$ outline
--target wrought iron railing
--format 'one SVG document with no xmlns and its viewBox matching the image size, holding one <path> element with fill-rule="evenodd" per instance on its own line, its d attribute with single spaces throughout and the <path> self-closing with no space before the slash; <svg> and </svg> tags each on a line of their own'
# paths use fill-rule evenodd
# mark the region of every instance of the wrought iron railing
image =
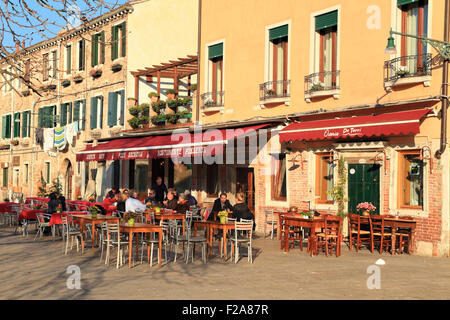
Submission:
<svg viewBox="0 0 450 320">
<path fill-rule="evenodd" d="M 385 82 L 398 80 L 399 78 L 403 78 L 425 76 L 431 76 L 432 54 L 428 52 L 427 54 L 417 55 L 404 56 L 387 61 L 385 61 L 384 66 L 384 80 Z"/>
<path fill-rule="evenodd" d="M 208 109 L 207 108 L 219 107 L 224 106 L 224 91 L 220 91 L 222 92 L 208 92 L 201 95 L 202 104 L 202 108 Z"/>
<path fill-rule="evenodd" d="M 321 72 L 312 74 L 305 77 L 305 94 L 311 94 L 315 92 L 322 91 L 335 90 L 340 89 L 340 73 L 339 69 L 334 71 Z"/>
<path fill-rule="evenodd" d="M 279 98 L 290 97 L 290 80 L 281 80 L 277 81 L 271 81 L 261 84 L 260 85 L 260 100 L 262 101 L 274 98 Z"/>
</svg>

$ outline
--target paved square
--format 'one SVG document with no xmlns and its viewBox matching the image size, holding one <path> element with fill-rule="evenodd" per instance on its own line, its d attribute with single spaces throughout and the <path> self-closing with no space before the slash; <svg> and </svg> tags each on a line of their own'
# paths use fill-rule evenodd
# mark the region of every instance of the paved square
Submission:
<svg viewBox="0 0 450 320">
<path fill-rule="evenodd" d="M 172 254 L 168 252 L 170 263 L 161 267 L 156 264 L 151 269 L 146 262 L 131 269 L 126 265 L 117 270 L 113 259 L 109 268 L 100 262 L 100 250 L 96 249 L 94 254 L 89 246 L 83 255 L 74 249 L 66 257 L 62 251 L 62 240 L 53 241 L 49 236 L 33 241 L 34 232 L 27 237 L 13 234 L 12 228 L 0 228 L 0 235 L 0 299 L 183 299 L 216 299 L 223 300 L 246 299 L 450 299 L 450 259 L 402 255 L 398 256 L 372 254 L 368 251 L 350 252 L 347 247 L 342 247 L 342 257 L 325 257 L 324 254 L 311 258 L 307 253 L 296 248 L 287 254 L 280 250 L 280 241 L 258 238 L 254 242 L 254 263 L 250 264 L 244 256 L 238 264 L 223 261 L 216 256 L 205 265 L 201 263 L 200 250 L 196 250 L 196 255 L 194 263 L 185 264 L 180 255 L 176 263 L 172 262 Z M 381 267 L 381 290 L 368 290 L 366 283 L 367 279 L 370 275 L 366 273 L 367 267 L 375 263 L 381 257 L 387 263 Z M 67 277 L 66 270 L 69 265 L 78 265 L 81 271 L 81 290 L 69 290 L 66 285 Z"/>
</svg>

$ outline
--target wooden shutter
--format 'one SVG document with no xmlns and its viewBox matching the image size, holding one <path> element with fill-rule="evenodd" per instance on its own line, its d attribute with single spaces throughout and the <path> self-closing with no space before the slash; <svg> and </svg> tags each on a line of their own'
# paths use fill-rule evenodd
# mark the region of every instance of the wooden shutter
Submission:
<svg viewBox="0 0 450 320">
<path fill-rule="evenodd" d="M 125 90 L 121 90 L 120 93 L 120 104 L 121 110 L 120 117 L 120 125 L 124 125 L 125 111 Z"/>
<path fill-rule="evenodd" d="M 82 39 L 80 43 L 79 54 L 79 69 L 80 71 L 85 70 L 85 39 Z"/>
<path fill-rule="evenodd" d="M 81 100 L 81 125 L 80 130 L 85 130 L 86 114 L 86 99 L 82 99 L 84 100 Z"/>
<path fill-rule="evenodd" d="M 26 111 L 22 113 L 22 137 L 29 137 L 29 129 L 28 131 L 29 121 L 30 111 Z"/>
<path fill-rule="evenodd" d="M 21 116 L 20 112 L 16 112 L 18 113 L 14 113 L 14 118 L 13 116 L 14 121 L 13 124 L 13 137 L 15 138 L 20 137 L 20 118 Z M 15 121 L 18 120 L 19 120 L 19 121 Z"/>
<path fill-rule="evenodd" d="M 97 35 L 92 35 L 91 40 L 91 66 L 93 67 L 97 65 L 98 63 L 98 39 Z"/>
<path fill-rule="evenodd" d="M 111 45 L 111 60 L 114 60 L 118 58 L 118 33 L 119 29 L 118 26 L 112 26 L 111 29 L 111 40 L 112 38 Z"/>
<path fill-rule="evenodd" d="M 67 105 L 68 104 L 64 103 L 60 105 L 60 126 L 65 126 L 67 123 Z"/>
<path fill-rule="evenodd" d="M 101 64 L 104 64 L 105 62 L 105 33 L 103 30 L 100 34 L 100 38 L 101 52 Z"/>
<path fill-rule="evenodd" d="M 99 100 L 98 106 L 100 118 L 100 121 L 99 128 L 102 128 L 103 122 L 103 96 L 101 96 L 97 99 Z"/>
<path fill-rule="evenodd" d="M 6 138 L 6 117 L 4 114 L 2 117 L 2 137 L 3 139 Z"/>
<path fill-rule="evenodd" d="M 66 68 L 67 68 L 66 72 L 67 74 L 71 74 L 72 64 L 72 45 L 71 47 L 70 45 L 66 47 L 66 60 L 67 58 L 66 64 Z"/>
<path fill-rule="evenodd" d="M 122 40 L 121 38 L 122 44 L 122 49 L 121 56 L 124 57 L 126 56 L 126 38 L 127 40 L 126 31 L 126 22 L 123 22 L 122 25 Z"/>
<path fill-rule="evenodd" d="M 43 127 L 43 108 L 39 108 L 38 111 L 38 127 L 41 128 Z"/>
<path fill-rule="evenodd" d="M 107 123 L 108 121 L 108 126 L 113 126 L 117 124 L 117 94 L 114 92 L 109 92 L 108 95 L 108 118 Z"/>
<path fill-rule="evenodd" d="M 73 122 L 72 111 L 72 102 L 68 102 L 70 103 L 67 103 L 67 108 L 68 114 L 67 123 L 71 123 Z"/>
<path fill-rule="evenodd" d="M 80 119 L 80 101 L 75 101 L 73 104 L 73 122 L 81 120 Z"/>
<path fill-rule="evenodd" d="M 91 129 L 95 129 L 97 126 L 97 101 L 98 101 L 97 97 L 93 97 L 91 98 L 90 117 L 90 127 Z"/>
<path fill-rule="evenodd" d="M 6 115 L 6 138 L 11 138 L 11 114 L 7 114 L 9 115 Z"/>
</svg>

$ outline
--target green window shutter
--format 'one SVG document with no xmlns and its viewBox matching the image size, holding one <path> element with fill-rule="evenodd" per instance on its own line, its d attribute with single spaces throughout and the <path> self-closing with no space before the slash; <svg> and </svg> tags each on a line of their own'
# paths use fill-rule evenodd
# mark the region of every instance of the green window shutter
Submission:
<svg viewBox="0 0 450 320">
<path fill-rule="evenodd" d="M 67 105 L 68 104 L 64 103 L 60 105 L 60 126 L 65 126 L 67 123 Z"/>
<path fill-rule="evenodd" d="M 126 22 L 123 22 L 122 25 L 122 40 L 121 38 L 122 44 L 122 49 L 121 56 L 124 57 L 126 56 L 126 41 L 127 37 L 126 28 Z"/>
<path fill-rule="evenodd" d="M 419 0 L 398 0 L 397 3 L 397 4 L 399 7 L 402 6 L 414 3 L 419 2 Z"/>
<path fill-rule="evenodd" d="M 26 111 L 22 113 L 22 137 L 29 137 L 28 131 L 29 119 L 29 115 L 30 111 Z"/>
<path fill-rule="evenodd" d="M 38 127 L 41 128 L 43 127 L 43 108 L 39 108 L 38 111 Z"/>
<path fill-rule="evenodd" d="M 8 187 L 8 168 L 3 168 L 3 187 Z"/>
<path fill-rule="evenodd" d="M 92 35 L 91 42 L 91 66 L 93 67 L 97 65 L 98 63 L 98 39 L 97 35 Z"/>
<path fill-rule="evenodd" d="M 81 120 L 80 119 L 80 101 L 75 101 L 73 104 L 73 122 Z"/>
<path fill-rule="evenodd" d="M 122 90 L 120 92 L 120 105 L 121 109 L 120 120 L 120 125 L 124 125 L 125 115 L 125 92 L 126 91 Z"/>
<path fill-rule="evenodd" d="M 81 125 L 80 130 L 85 130 L 86 124 L 85 126 L 86 120 L 86 99 L 82 99 L 84 100 L 81 100 Z"/>
<path fill-rule="evenodd" d="M 208 57 L 210 60 L 215 58 L 222 57 L 223 55 L 223 43 L 221 43 L 211 46 L 209 46 L 208 51 Z"/>
<path fill-rule="evenodd" d="M 54 117 L 56 114 L 56 105 L 52 105 L 54 106 L 48 106 L 46 109 L 46 126 L 47 128 L 51 128 L 55 127 L 55 117 Z"/>
<path fill-rule="evenodd" d="M 111 60 L 114 60 L 118 58 L 118 34 L 119 28 L 116 26 L 112 26 L 111 29 L 111 35 L 112 39 L 111 44 Z"/>
<path fill-rule="evenodd" d="M 66 66 L 68 75 L 69 74 L 71 74 L 72 64 L 72 46 L 68 46 L 66 47 L 67 53 L 67 61 Z"/>
<path fill-rule="evenodd" d="M 6 138 L 11 138 L 11 115 L 9 114 L 7 115 L 6 116 Z"/>
<path fill-rule="evenodd" d="M 79 65 L 79 69 L 80 71 L 85 70 L 85 39 L 82 39 L 81 41 L 81 45 L 79 55 L 80 62 Z"/>
<path fill-rule="evenodd" d="M 275 28 L 269 30 L 269 40 L 272 41 L 280 39 L 288 36 L 288 25 L 285 25 Z"/>
<path fill-rule="evenodd" d="M 330 27 L 337 26 L 338 22 L 338 10 L 327 13 L 315 17 L 315 30 L 318 31 L 325 29 Z"/>
<path fill-rule="evenodd" d="M 98 99 L 96 97 L 92 97 L 91 99 L 90 118 L 90 128 L 93 129 L 97 128 L 97 103 Z"/>
<path fill-rule="evenodd" d="M 14 114 L 13 132 L 13 137 L 15 138 L 20 137 L 20 122 L 21 114 L 22 113 L 18 112 Z M 15 121 L 18 120 L 20 121 Z"/>
<path fill-rule="evenodd" d="M 6 137 L 6 116 L 3 115 L 2 118 L 2 139 L 5 139 Z"/>
<path fill-rule="evenodd" d="M 101 97 L 98 97 L 98 106 L 99 114 L 100 124 L 99 128 L 102 128 L 103 122 L 103 96 L 99 96 Z"/>
<path fill-rule="evenodd" d="M 73 122 L 72 111 L 72 102 L 68 102 L 70 103 L 67 103 L 68 115 L 68 120 L 67 118 L 68 123 L 72 123 Z"/>
<path fill-rule="evenodd" d="M 115 126 L 117 123 L 117 94 L 114 92 L 109 92 L 108 95 L 108 116 L 107 123 L 108 121 L 108 126 Z"/>
<path fill-rule="evenodd" d="M 103 30 L 100 34 L 100 38 L 101 52 L 101 64 L 104 64 L 105 62 L 105 33 Z"/>
</svg>

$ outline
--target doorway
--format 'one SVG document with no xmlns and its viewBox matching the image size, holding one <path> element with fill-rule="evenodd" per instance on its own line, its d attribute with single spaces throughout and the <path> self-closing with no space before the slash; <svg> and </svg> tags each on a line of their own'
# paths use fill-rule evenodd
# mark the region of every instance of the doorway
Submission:
<svg viewBox="0 0 450 320">
<path fill-rule="evenodd" d="M 237 168 L 236 177 L 237 177 L 236 181 L 236 193 L 240 192 L 244 192 L 245 197 L 245 201 L 254 215 L 255 213 L 255 200 L 254 193 L 255 195 L 254 180 L 254 168 Z"/>
<path fill-rule="evenodd" d="M 165 173 L 165 159 L 158 158 L 160 159 L 152 159 L 152 167 L 151 186 L 152 186 L 156 184 L 156 179 L 157 177 L 161 177 L 163 180 L 164 183 Z"/>
<path fill-rule="evenodd" d="M 66 199 L 71 199 L 72 197 L 72 182 L 73 172 L 71 163 L 69 160 L 67 167 L 65 179 L 65 184 L 64 189 L 66 190 L 66 194 L 65 195 Z"/>
<path fill-rule="evenodd" d="M 348 205 L 348 213 L 358 213 L 356 206 L 362 202 L 371 202 L 376 208 L 373 214 L 380 214 L 380 164 L 348 164 L 348 196 L 349 200 Z"/>
</svg>

